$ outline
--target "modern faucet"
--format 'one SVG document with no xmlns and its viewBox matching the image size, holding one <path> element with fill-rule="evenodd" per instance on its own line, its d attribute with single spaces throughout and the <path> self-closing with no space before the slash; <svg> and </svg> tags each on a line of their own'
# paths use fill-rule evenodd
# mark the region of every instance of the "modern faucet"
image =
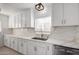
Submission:
<svg viewBox="0 0 79 59">
<path fill-rule="evenodd" d="M 41 38 L 43 38 L 44 34 L 41 34 Z"/>
<path fill-rule="evenodd" d="M 48 39 L 50 35 L 48 35 L 47 38 Z"/>
</svg>

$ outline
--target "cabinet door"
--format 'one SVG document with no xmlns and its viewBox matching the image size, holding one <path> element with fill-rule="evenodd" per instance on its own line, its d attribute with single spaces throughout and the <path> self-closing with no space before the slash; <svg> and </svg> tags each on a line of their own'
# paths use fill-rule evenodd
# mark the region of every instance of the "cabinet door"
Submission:
<svg viewBox="0 0 79 59">
<path fill-rule="evenodd" d="M 22 27 L 21 23 L 22 23 L 21 19 L 22 21 L 21 16 L 21 14 L 20 13 L 17 15 L 18 19 L 17 17 L 18 21 L 18 27 L 21 28 Z"/>
<path fill-rule="evenodd" d="M 12 16 L 9 16 L 9 28 L 15 28 L 15 20 L 14 15 L 10 15 Z"/>
<path fill-rule="evenodd" d="M 38 45 L 34 42 L 29 41 L 28 48 L 28 55 L 45 55 L 46 53 L 46 47 L 41 45 L 41 46 Z M 39 44 L 39 43 L 38 42 L 38 44 Z"/>
<path fill-rule="evenodd" d="M 22 52 L 22 50 L 23 44 L 21 39 L 18 39 L 18 50 L 21 54 Z"/>
<path fill-rule="evenodd" d="M 14 42 L 13 38 L 9 38 L 11 39 L 10 42 L 10 48 L 14 49 L 13 46 Z"/>
<path fill-rule="evenodd" d="M 35 55 L 37 50 L 37 46 L 36 48 L 35 43 L 34 41 L 28 41 L 28 55 Z"/>
<path fill-rule="evenodd" d="M 15 28 L 18 28 L 19 23 L 18 20 L 18 15 L 15 15 Z"/>
<path fill-rule="evenodd" d="M 8 28 L 8 23 L 9 17 L 6 15 L 2 15 L 1 13 L 0 17 L 1 15 L 1 22 L 2 28 Z"/>
<path fill-rule="evenodd" d="M 0 47 L 2 47 L 4 43 L 3 39 L 4 39 L 3 33 L 2 35 L 0 32 Z"/>
<path fill-rule="evenodd" d="M 46 47 L 45 43 L 40 42 L 36 42 L 36 48 L 37 46 L 36 51 L 36 55 L 46 55 Z"/>
<path fill-rule="evenodd" d="M 78 3 L 65 3 L 64 6 L 64 21 L 65 25 L 78 25 L 79 23 L 79 7 Z"/>
<path fill-rule="evenodd" d="M 26 13 L 25 14 L 26 18 L 25 16 L 26 22 L 26 27 L 31 27 L 31 9 L 27 9 Z"/>
<path fill-rule="evenodd" d="M 23 40 L 24 39 L 19 39 L 18 44 L 18 48 L 20 49 L 18 49 L 20 53 L 25 54 L 27 54 L 27 41 Z"/>
<path fill-rule="evenodd" d="M 23 40 L 23 42 L 22 53 L 26 55 L 28 54 L 28 48 L 27 50 L 28 46 L 28 41 L 27 40 Z"/>
<path fill-rule="evenodd" d="M 7 36 L 5 36 L 4 42 L 5 46 L 10 47 L 10 38 Z"/>
<path fill-rule="evenodd" d="M 8 41 L 6 37 L 4 37 L 4 45 L 7 46 L 8 45 Z"/>
<path fill-rule="evenodd" d="M 24 27 L 25 27 L 26 23 L 26 21 L 25 17 L 26 17 L 24 13 L 21 13 L 21 26 Z"/>
<path fill-rule="evenodd" d="M 54 49 L 52 44 L 46 44 L 46 54 L 48 55 L 52 55 L 54 53 L 53 49 Z"/>
<path fill-rule="evenodd" d="M 17 51 L 18 51 L 18 39 L 17 38 L 13 38 L 13 49 Z"/>
<path fill-rule="evenodd" d="M 61 3 L 57 3 L 53 4 L 53 20 L 52 18 L 53 22 L 52 21 L 53 25 L 54 26 L 62 26 L 63 24 L 63 4 Z"/>
<path fill-rule="evenodd" d="M 41 45 L 42 46 L 37 46 L 36 53 L 36 55 L 46 55 L 46 47 Z"/>
</svg>

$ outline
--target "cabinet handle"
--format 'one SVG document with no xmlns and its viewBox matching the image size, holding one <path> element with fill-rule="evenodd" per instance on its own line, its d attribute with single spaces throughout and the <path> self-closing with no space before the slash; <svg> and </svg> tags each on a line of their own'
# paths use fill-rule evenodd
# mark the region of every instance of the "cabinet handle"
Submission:
<svg viewBox="0 0 79 59">
<path fill-rule="evenodd" d="M 21 45 L 22 46 L 23 46 L 22 42 Z"/>
<path fill-rule="evenodd" d="M 37 49 L 38 48 L 34 47 L 34 51 L 37 51 Z"/>
<path fill-rule="evenodd" d="M 63 25 L 63 21 L 62 19 L 62 23 Z"/>
<path fill-rule="evenodd" d="M 49 50 L 49 45 L 47 48 L 48 52 Z"/>
<path fill-rule="evenodd" d="M 66 20 L 64 20 L 64 24 L 66 24 Z"/>
<path fill-rule="evenodd" d="M 68 50 L 65 52 L 70 53 L 75 53 L 71 50 Z"/>
<path fill-rule="evenodd" d="M 14 45 L 14 40 L 13 43 Z"/>
</svg>

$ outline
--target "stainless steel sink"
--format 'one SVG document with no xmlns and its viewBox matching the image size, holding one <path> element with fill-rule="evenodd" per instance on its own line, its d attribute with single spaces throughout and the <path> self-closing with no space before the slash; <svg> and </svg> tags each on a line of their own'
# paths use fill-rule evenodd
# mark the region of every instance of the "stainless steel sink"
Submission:
<svg viewBox="0 0 79 59">
<path fill-rule="evenodd" d="M 41 40 L 46 41 L 48 39 L 44 38 L 34 37 L 31 39 Z"/>
</svg>

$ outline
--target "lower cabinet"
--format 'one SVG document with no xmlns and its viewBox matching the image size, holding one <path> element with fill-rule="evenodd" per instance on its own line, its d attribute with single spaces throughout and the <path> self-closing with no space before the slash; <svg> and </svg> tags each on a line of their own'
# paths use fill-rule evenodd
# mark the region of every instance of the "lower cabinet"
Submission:
<svg viewBox="0 0 79 59">
<path fill-rule="evenodd" d="M 0 33 L 0 46 L 1 48 L 4 44 L 4 40 L 3 42 L 4 36 L 4 35 Z"/>
<path fill-rule="evenodd" d="M 11 38 L 9 39 L 11 39 L 10 42 L 10 48 L 14 49 L 14 50 L 18 51 L 18 42 L 17 38 L 13 37 Z"/>
<path fill-rule="evenodd" d="M 53 55 L 54 53 L 54 46 L 51 44 L 47 43 L 45 44 L 46 46 L 46 55 Z"/>
<path fill-rule="evenodd" d="M 37 46 L 36 56 L 37 55 L 46 55 L 46 46 Z"/>
<path fill-rule="evenodd" d="M 33 41 L 29 41 L 28 44 L 28 54 L 31 55 L 52 55 L 52 44 L 48 44 L 40 42 Z"/>
<path fill-rule="evenodd" d="M 4 42 L 5 45 L 21 53 L 25 55 L 52 55 L 53 53 L 53 48 L 52 50 L 53 46 L 54 45 L 44 42 L 38 41 L 26 39 L 13 37 L 5 37 Z"/>
<path fill-rule="evenodd" d="M 18 52 L 23 53 L 21 54 L 26 54 L 27 55 L 28 54 L 27 51 L 28 53 L 27 49 L 27 45 L 28 41 L 25 39 L 18 39 Z"/>
<path fill-rule="evenodd" d="M 8 47 L 12 47 L 10 45 L 10 37 L 6 36 L 4 38 L 4 45 Z"/>
<path fill-rule="evenodd" d="M 35 45 L 36 45 L 35 42 L 31 41 L 28 41 L 28 55 L 35 55 L 36 54 L 37 48 Z"/>
</svg>

